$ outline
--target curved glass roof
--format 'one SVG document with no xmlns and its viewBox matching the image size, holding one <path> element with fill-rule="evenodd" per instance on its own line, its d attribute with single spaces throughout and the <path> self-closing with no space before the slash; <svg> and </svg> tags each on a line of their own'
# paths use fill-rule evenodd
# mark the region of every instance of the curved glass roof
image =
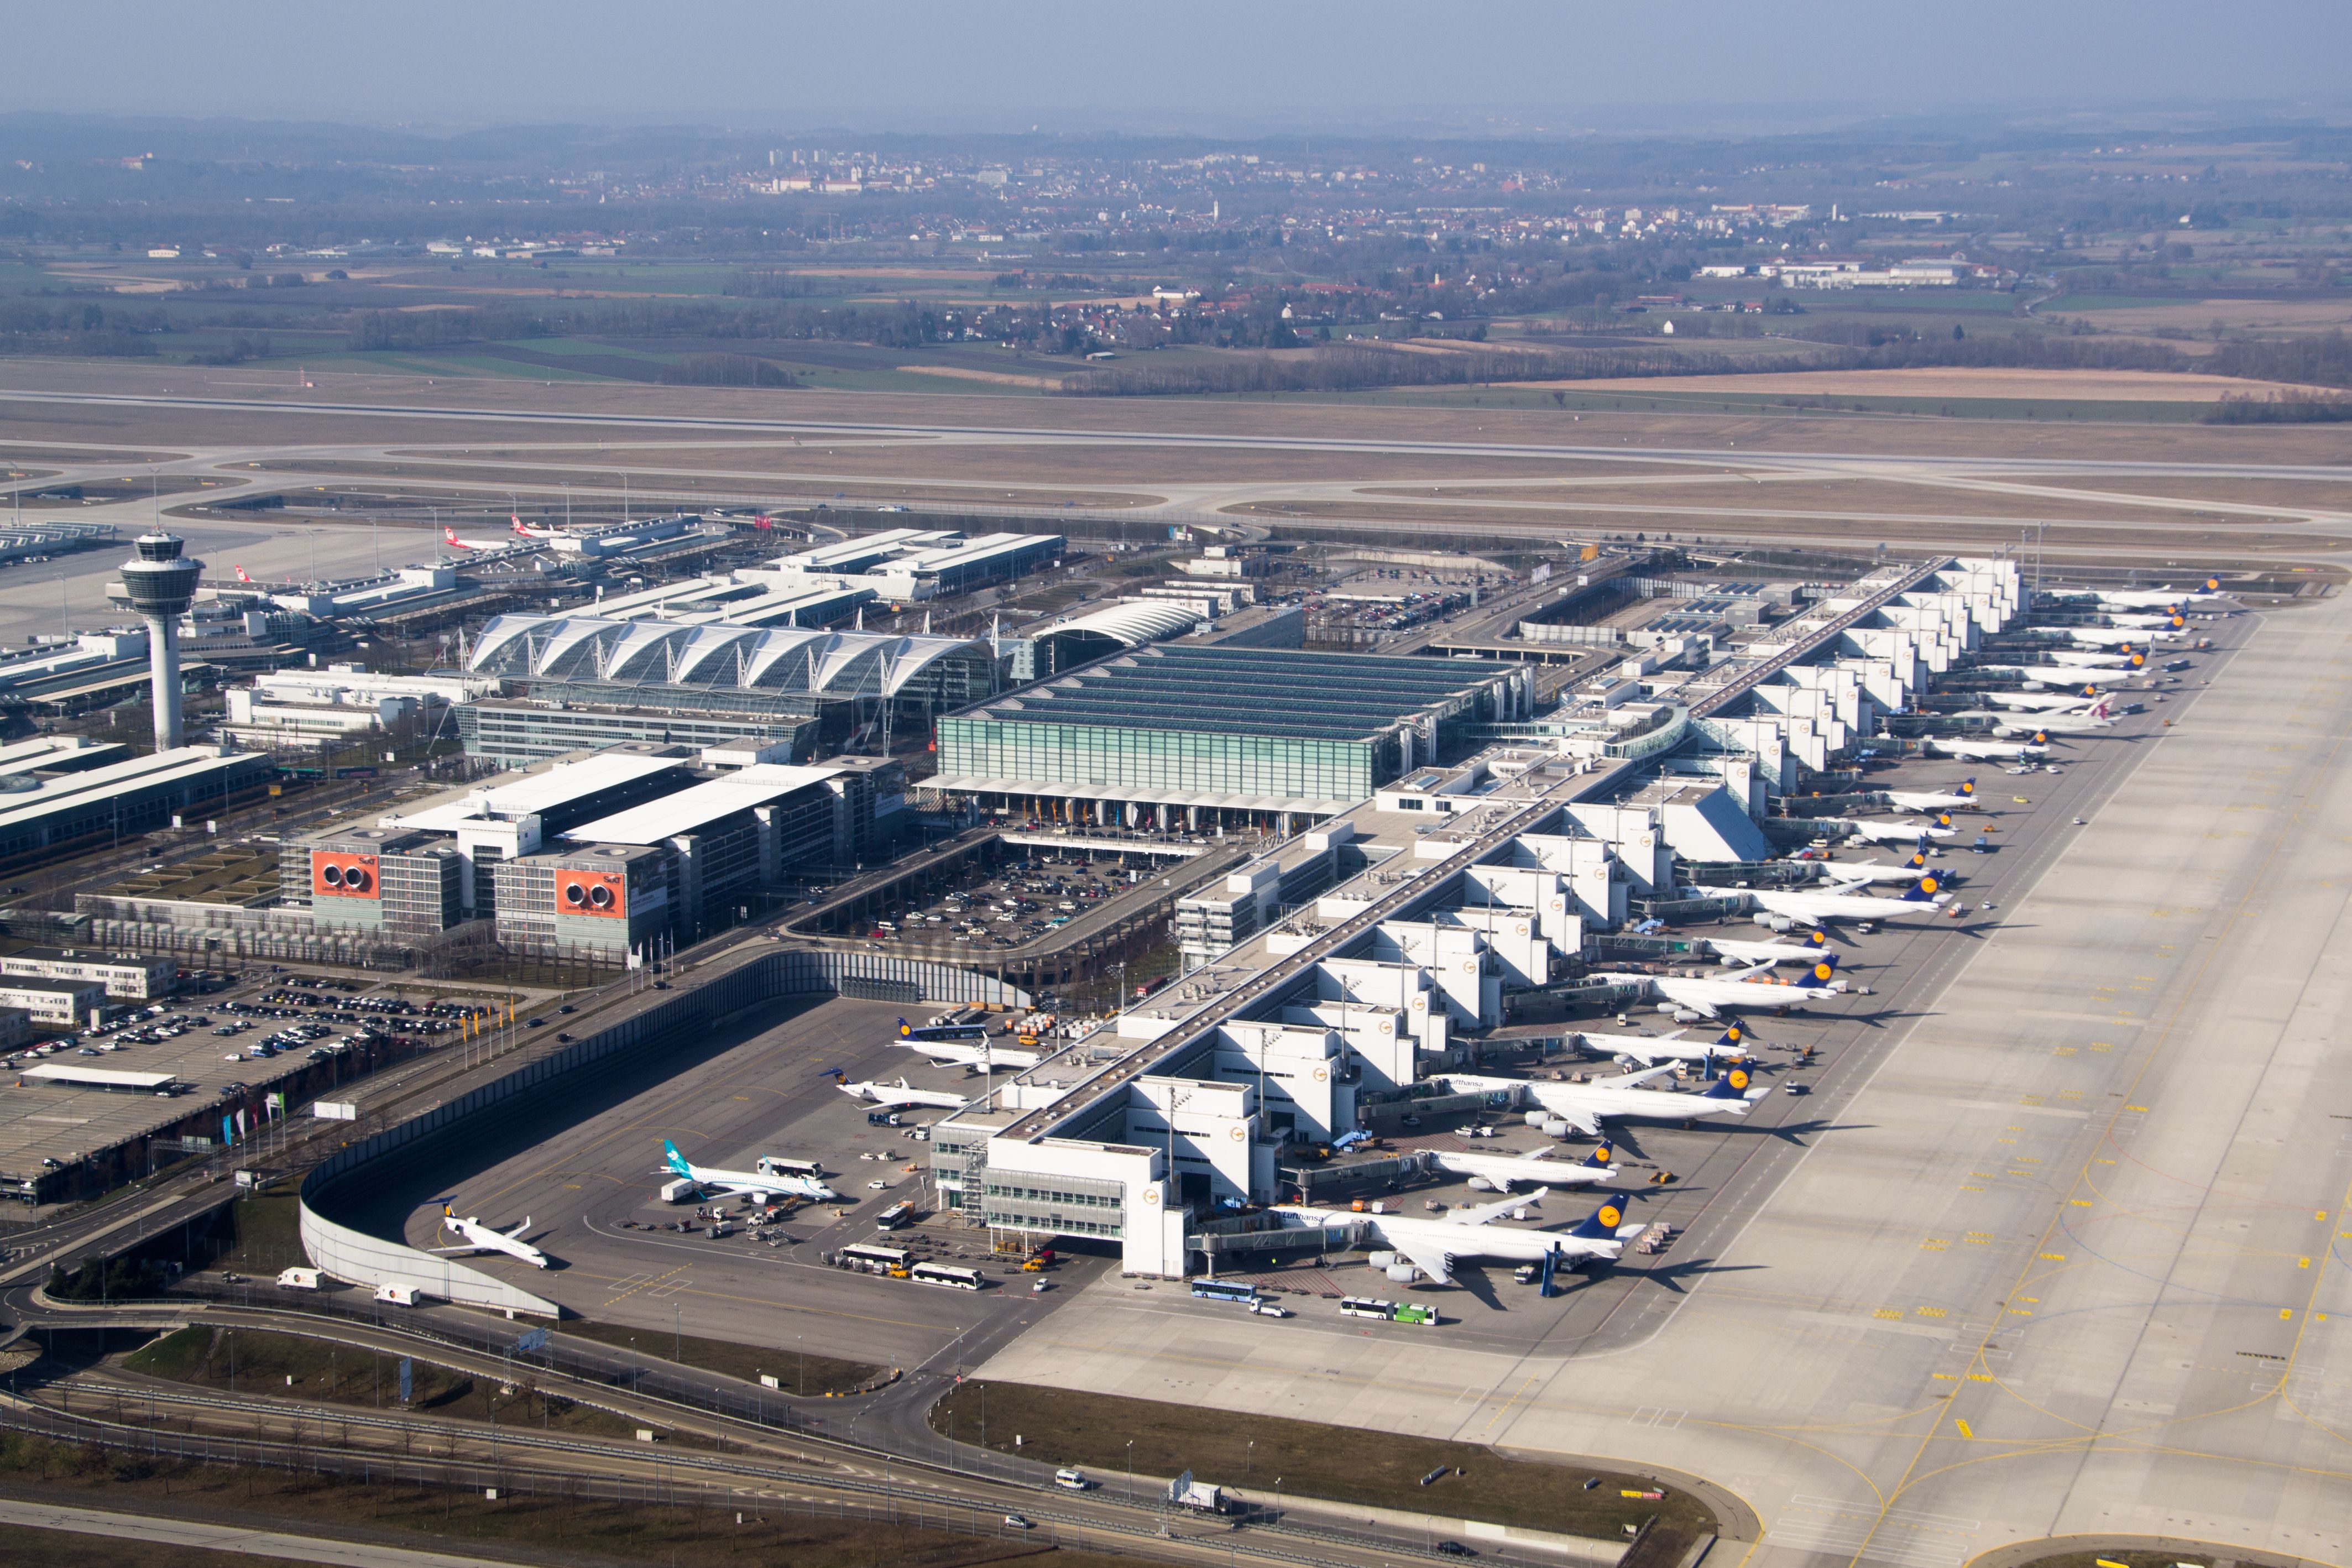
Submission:
<svg viewBox="0 0 2352 1568">
<path fill-rule="evenodd" d="M 611 620 L 584 616 L 507 615 L 494 618 L 485 628 L 467 667 L 474 673 L 525 679 L 572 680 L 804 694 L 822 698 L 896 697 L 927 673 L 954 664 L 992 670 L 995 656 L 985 640 L 798 628 L 741 628 Z"/>
</svg>

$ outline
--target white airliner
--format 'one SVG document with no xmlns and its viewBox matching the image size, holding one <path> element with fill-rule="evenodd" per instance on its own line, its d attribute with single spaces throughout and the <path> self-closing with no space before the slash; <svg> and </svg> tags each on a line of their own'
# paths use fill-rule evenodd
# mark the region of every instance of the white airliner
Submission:
<svg viewBox="0 0 2352 1568">
<path fill-rule="evenodd" d="M 1977 694 L 1985 702 L 1996 707 L 2031 711 L 2067 711 L 2086 709 L 2102 695 L 2094 689 L 2086 687 L 2078 690 L 2065 691 L 2036 690 L 2018 691 L 1982 691 Z"/>
<path fill-rule="evenodd" d="M 1931 874 L 1921 877 L 1914 888 L 1895 897 L 1879 897 L 1858 892 L 1866 881 L 1856 879 L 1823 891 L 1755 888 L 1748 890 L 1760 908 L 1817 927 L 1826 921 L 1876 921 L 1934 914 L 1951 896 L 1939 890 L 1939 879 Z M 1823 962 L 1833 963 L 1833 955 Z"/>
<path fill-rule="evenodd" d="M 1947 793 L 1889 791 L 1884 792 L 1894 805 L 1901 809 L 1923 811 L 1946 811 L 1978 805 L 1975 794 L 1975 778 L 1971 776 L 1961 783 L 1955 791 Z"/>
<path fill-rule="evenodd" d="M 1778 941 L 1743 941 L 1709 935 L 1703 938 L 1705 944 L 1722 960 L 1732 963 L 1766 965 L 1791 963 L 1812 963 L 1825 949 L 1826 937 L 1817 931 L 1799 942 L 1784 942 Z"/>
<path fill-rule="evenodd" d="M 2042 737 L 2021 743 L 2012 741 L 1992 741 L 1970 738 L 1929 738 L 1923 742 L 1932 753 L 1975 761 L 2003 762 L 2042 758 L 2049 752 Z"/>
<path fill-rule="evenodd" d="M 2014 676 L 2022 681 L 2029 691 L 2055 687 L 2076 686 L 2105 668 L 2116 669 L 2119 678 L 2145 666 L 2145 654 L 2125 656 L 2086 655 L 2109 662 L 2096 667 L 2064 662 L 1989 666 L 1978 666 L 1979 671 Z"/>
<path fill-rule="evenodd" d="M 467 551 L 492 551 L 504 549 L 508 547 L 503 542 L 493 540 L 463 539 L 455 534 L 454 528 L 444 526 L 444 543 L 452 548 Z"/>
<path fill-rule="evenodd" d="M 1439 1168 L 1450 1173 L 1467 1176 L 1470 1188 L 1509 1194 L 1516 1184 L 1557 1186 L 1598 1184 L 1616 1178 L 1622 1168 L 1612 1163 L 1612 1151 L 1606 1143 L 1595 1148 L 1584 1161 L 1570 1166 L 1549 1160 L 1554 1146 L 1548 1144 L 1527 1155 L 1499 1155 L 1437 1151 L 1433 1157 Z"/>
<path fill-rule="evenodd" d="M 1476 1092 L 1523 1089 L 1537 1103 L 1585 1135 L 1598 1138 L 1604 1120 L 1633 1118 L 1675 1121 L 1717 1116 L 1744 1116 L 1768 1091 L 1752 1084 L 1752 1076 L 1745 1066 L 1733 1065 L 1706 1092 L 1692 1094 L 1648 1089 L 1641 1086 L 1673 1070 L 1670 1064 L 1585 1085 L 1448 1075 L 1446 1081 L 1463 1090 Z"/>
<path fill-rule="evenodd" d="M 1584 1049 L 1647 1067 L 1674 1062 L 1706 1062 L 1746 1059 L 1745 1027 L 1734 1022 L 1712 1041 L 1685 1038 L 1685 1031 L 1678 1030 L 1668 1036 L 1654 1037 L 1586 1034 L 1577 1037 Z"/>
<path fill-rule="evenodd" d="M 908 1037 L 893 1042 L 899 1047 L 918 1051 L 940 1065 L 1015 1071 L 1035 1067 L 1045 1058 L 1042 1052 L 993 1045 L 983 1037 L 978 1041 Z"/>
<path fill-rule="evenodd" d="M 2044 657 L 2056 663 L 2071 666 L 2091 668 L 2136 668 L 2145 667 L 2146 654 L 2138 652 L 2124 653 L 2107 653 L 2072 648 L 2053 648 L 2042 650 Z"/>
<path fill-rule="evenodd" d="M 1642 984 L 1677 1008 L 1693 1011 L 1713 1019 L 1727 1010 L 1784 1010 L 1811 1001 L 1845 994 L 1843 983 L 1834 982 L 1837 954 L 1824 952 L 1806 973 L 1794 980 L 1780 980 L 1770 973 L 1775 966 L 1766 963 L 1722 974 L 1694 978 L 1624 972 L 1598 972 L 1587 978 L 1617 984 Z M 1899 900 L 1864 900 L 1895 906 Z"/>
<path fill-rule="evenodd" d="M 841 1195 L 819 1178 L 780 1170 L 741 1172 L 698 1166 L 688 1161 L 671 1141 L 664 1140 L 665 1164 L 656 1173 L 682 1177 L 721 1195 L 746 1195 L 761 1205 L 776 1195 L 795 1195 L 820 1201 L 838 1201 Z"/>
<path fill-rule="evenodd" d="M 2119 610 L 2106 611 L 2108 622 L 2117 626 L 2148 629 L 2167 629 L 2179 630 L 2186 626 L 2186 616 L 2173 611 L 2151 614 L 2130 613 Z"/>
<path fill-rule="evenodd" d="M 837 1088 L 853 1098 L 894 1109 L 919 1107 L 952 1110 L 965 1109 L 970 1102 L 965 1097 L 947 1091 L 914 1089 L 903 1078 L 895 1085 L 879 1083 L 872 1080 L 840 1083 Z"/>
<path fill-rule="evenodd" d="M 1928 873 L 1929 868 L 1924 849 L 1915 849 L 1912 855 L 1899 862 L 1827 861 L 1822 863 L 1828 881 L 1832 884 L 1909 883 Z"/>
<path fill-rule="evenodd" d="M 1571 1230 L 1558 1232 L 1496 1226 L 1489 1222 L 1531 1200 L 1510 1198 L 1482 1207 L 1455 1210 L 1440 1218 L 1368 1215 L 1305 1207 L 1280 1207 L 1270 1211 L 1285 1230 L 1354 1229 L 1360 1237 L 1368 1232 L 1376 1248 L 1399 1255 L 1390 1277 L 1407 1283 L 1415 1272 L 1440 1285 L 1452 1284 L 1454 1268 L 1460 1261 L 1489 1259 L 1512 1263 L 1542 1262 L 1548 1256 L 1563 1264 L 1617 1258 L 1622 1248 L 1622 1234 L 1643 1228 L 1624 1220 L 1629 1194 L 1611 1194 L 1587 1220 Z"/>
<path fill-rule="evenodd" d="M 533 528 L 523 523 L 517 513 L 510 513 L 510 531 L 524 538 L 533 540 L 550 540 L 563 537 L 563 530 L 552 528 Z"/>
<path fill-rule="evenodd" d="M 2124 627 L 2066 626 L 2044 628 L 2080 646 L 2114 648 L 2128 654 L 2134 647 L 2154 643 L 2184 640 L 2185 632 Z"/>
<path fill-rule="evenodd" d="M 1955 714 L 1955 719 L 1990 719 L 1994 734 L 2001 736 L 2028 736 L 2038 742 L 2052 734 L 2083 735 L 2097 733 L 2112 728 L 2116 722 L 2111 714 L 2113 695 L 2104 694 L 2081 712 L 2042 713 L 2026 717 L 1985 710 Z"/>
<path fill-rule="evenodd" d="M 456 1216 L 452 1205 L 445 1201 L 441 1228 L 462 1238 L 459 1246 L 426 1249 L 435 1253 L 457 1255 L 496 1252 L 509 1256 L 538 1268 L 548 1268 L 551 1262 L 543 1252 L 518 1239 L 532 1225 L 530 1216 L 504 1233 L 474 1218 Z"/>
<path fill-rule="evenodd" d="M 2118 609 L 2167 609 L 2174 605 L 2220 605 L 2227 595 L 2216 592 L 2221 586 L 2221 578 L 2206 578 L 2203 590 L 2196 590 L 2192 593 L 2175 593 L 2169 588 L 2095 588 L 2090 595 L 2102 605 L 2114 605 Z"/>
<path fill-rule="evenodd" d="M 1856 819 L 1846 824 L 1853 836 L 1875 842 L 1916 844 L 1921 838 L 1944 839 L 1955 837 L 1957 831 L 1952 826 L 1948 814 L 1939 812 L 1932 823 L 1923 819 L 1890 820 L 1877 819 Z"/>
</svg>

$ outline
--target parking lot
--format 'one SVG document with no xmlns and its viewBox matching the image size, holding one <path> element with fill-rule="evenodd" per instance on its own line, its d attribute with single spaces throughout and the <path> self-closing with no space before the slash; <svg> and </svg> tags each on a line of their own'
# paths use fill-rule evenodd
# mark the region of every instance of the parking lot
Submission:
<svg viewBox="0 0 2352 1568">
<path fill-rule="evenodd" d="M 476 987 L 442 987 L 259 966 L 239 973 L 188 972 L 179 994 L 157 1002 L 109 1007 L 107 1023 L 73 1031 L 41 1029 L 28 1047 L 0 1059 L 9 1077 L 0 1079 L 0 1179 L 23 1180 L 62 1170 L 87 1157 L 171 1129 L 202 1111 L 202 1137 L 221 1138 L 218 1117 L 247 1111 L 246 1136 L 259 1131 L 268 1118 L 268 1096 L 281 1092 L 298 1111 L 303 1096 L 322 1095 L 388 1061 L 464 1039 L 469 1013 L 479 1026 L 504 1015 L 507 994 Z M 174 1091 L 76 1087 L 16 1076 L 40 1064 L 170 1077 Z M 121 1165 L 99 1180 L 134 1177 L 181 1157 L 179 1148 L 152 1151 L 142 1146 L 123 1152 Z"/>
</svg>

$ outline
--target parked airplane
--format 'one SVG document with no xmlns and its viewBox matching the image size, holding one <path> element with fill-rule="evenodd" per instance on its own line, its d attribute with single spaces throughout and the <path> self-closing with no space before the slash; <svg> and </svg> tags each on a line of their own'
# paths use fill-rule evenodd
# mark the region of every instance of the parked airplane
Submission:
<svg viewBox="0 0 2352 1568">
<path fill-rule="evenodd" d="M 1711 1042 L 1685 1038 L 1685 1031 L 1678 1030 L 1665 1037 L 1584 1034 L 1577 1037 L 1579 1044 L 1586 1050 L 1649 1067 L 1664 1062 L 1706 1063 L 1746 1058 L 1745 1028 L 1734 1022 Z M 1810 952 L 1811 949 L 1790 948 L 1786 951 Z"/>
<path fill-rule="evenodd" d="M 2181 592 L 2165 588 L 2151 590 L 2095 590 L 2092 595 L 2103 605 L 2123 607 L 2164 607 L 2221 601 L 2224 596 L 2218 592 L 2220 585 L 2217 578 L 2208 576 L 2199 590 Z"/>
<path fill-rule="evenodd" d="M 913 1026 L 902 1017 L 896 1020 L 899 1037 L 904 1040 L 980 1042 L 986 1039 L 988 1032 L 984 1024 L 977 1022 L 948 1024 L 939 1023 L 924 1026 Z"/>
<path fill-rule="evenodd" d="M 2119 679 L 2145 667 L 2146 654 L 2126 656 L 2091 655 L 2087 657 L 2111 661 L 2099 667 L 2063 662 L 1986 666 L 1977 667 L 1980 672 L 2010 675 L 2018 678 L 2029 690 L 2040 690 L 2047 688 L 2076 686 L 2105 669 L 2113 669 L 2116 673 L 2108 679 Z"/>
<path fill-rule="evenodd" d="M 1833 884 L 1908 883 L 1928 874 L 1929 868 L 1925 848 L 1920 847 L 1904 860 L 1896 863 L 1848 861 L 1831 861 L 1822 863 L 1828 875 L 1827 879 Z"/>
<path fill-rule="evenodd" d="M 2118 610 L 2107 611 L 2108 622 L 2117 626 L 2148 629 L 2167 629 L 2179 630 L 2186 626 L 2186 617 L 2176 610 L 2152 614 L 2129 613 Z"/>
<path fill-rule="evenodd" d="M 1776 940 L 1760 942 L 1734 940 L 1709 935 L 1703 939 L 1706 946 L 1726 962 L 1767 965 L 1790 963 L 1812 963 L 1825 947 L 1827 939 L 1818 930 L 1801 942 L 1790 943 Z"/>
<path fill-rule="evenodd" d="M 1890 791 L 1884 792 L 1894 805 L 1901 809 L 1946 811 L 1978 805 L 1975 795 L 1975 778 L 1971 776 L 1961 783 L 1955 791 L 1946 793 Z"/>
<path fill-rule="evenodd" d="M 1782 1011 L 1810 1000 L 1844 994 L 1844 984 L 1833 981 L 1838 955 L 1827 952 L 1799 979 L 1783 981 L 1769 973 L 1775 966 L 1768 963 L 1704 978 L 1612 972 L 1592 973 L 1587 978 L 1619 984 L 1641 984 L 1678 1010 L 1690 1010 L 1713 1019 L 1726 1010 L 1771 1009 Z M 1896 906 L 1901 900 L 1865 900 Z"/>
<path fill-rule="evenodd" d="M 1915 888 L 1894 897 L 1879 897 L 1856 891 L 1867 883 L 1861 879 L 1823 890 L 1750 889 L 1750 895 L 1762 909 L 1817 926 L 1826 921 L 1852 920 L 1874 921 L 1934 914 L 1951 896 L 1939 890 L 1939 879 L 1932 873 L 1921 877 Z"/>
<path fill-rule="evenodd" d="M 914 1089 L 903 1078 L 895 1085 L 879 1083 L 872 1080 L 840 1083 L 837 1088 L 855 1098 L 889 1108 L 926 1107 L 953 1110 L 964 1109 L 970 1102 L 965 1097 L 946 1091 Z"/>
<path fill-rule="evenodd" d="M 1893 843 L 1916 842 L 1923 838 L 1944 839 L 1955 837 L 1957 830 L 1952 826 L 1948 813 L 1939 812 L 1932 823 L 1917 820 L 1855 819 L 1847 824 L 1853 836 L 1873 841 Z"/>
<path fill-rule="evenodd" d="M 688 1161 L 670 1140 L 664 1140 L 665 1164 L 655 1173 L 684 1178 L 721 1195 L 747 1195 L 761 1205 L 775 1195 L 796 1195 L 820 1201 L 838 1201 L 841 1195 L 819 1178 L 776 1170 L 744 1172 L 698 1166 Z"/>
<path fill-rule="evenodd" d="M 500 550 L 508 547 L 504 542 L 493 540 L 463 539 L 456 534 L 453 528 L 444 526 L 444 542 L 451 548 L 466 551 Z"/>
<path fill-rule="evenodd" d="M 534 540 L 549 540 L 563 537 L 563 530 L 554 528 L 533 528 L 523 523 L 517 513 L 510 513 L 510 531 L 523 538 Z"/>
<path fill-rule="evenodd" d="M 2076 667 L 2144 668 L 2147 656 L 2144 652 L 2123 652 L 2108 653 L 2072 648 L 2050 648 L 2042 650 L 2044 658 L 2056 663 Z"/>
<path fill-rule="evenodd" d="M 1531 1200 L 1507 1198 L 1494 1205 L 1454 1211 L 1441 1218 L 1369 1215 L 1304 1207 L 1279 1207 L 1271 1211 L 1284 1229 L 1351 1229 L 1369 1237 L 1374 1248 L 1398 1254 L 1389 1278 L 1408 1283 L 1416 1272 L 1441 1285 L 1452 1283 L 1454 1268 L 1461 1261 L 1488 1259 L 1514 1263 L 1540 1263 L 1548 1257 L 1565 1264 L 1616 1259 L 1622 1248 L 1622 1234 L 1643 1228 L 1624 1219 L 1630 1194 L 1610 1194 L 1586 1221 L 1570 1230 L 1558 1232 L 1496 1226 L 1489 1222 Z"/>
<path fill-rule="evenodd" d="M 1669 1064 L 1592 1083 L 1578 1084 L 1447 1075 L 1447 1083 L 1470 1091 L 1521 1089 L 1541 1107 L 1587 1136 L 1599 1137 L 1604 1120 L 1630 1118 L 1682 1121 L 1706 1116 L 1742 1116 L 1768 1091 L 1752 1084 L 1752 1075 L 1745 1066 L 1733 1065 L 1703 1093 L 1683 1093 L 1641 1087 L 1652 1079 L 1674 1070 Z"/>
<path fill-rule="evenodd" d="M 2034 714 L 2030 719 L 1986 710 L 1953 715 L 1957 718 L 1991 718 L 1994 733 L 2000 736 L 2030 735 L 2037 743 L 2051 734 L 2094 734 L 2112 728 L 2116 721 L 2111 715 L 2113 693 L 2103 695 L 2080 712 Z"/>
<path fill-rule="evenodd" d="M 450 1202 L 445 1201 L 441 1229 L 459 1236 L 461 1246 L 428 1248 L 434 1253 L 457 1255 L 492 1252 L 501 1253 L 544 1270 L 551 1262 L 542 1251 L 518 1239 L 532 1225 L 530 1216 L 504 1233 L 474 1218 L 457 1217 Z"/>
<path fill-rule="evenodd" d="M 241 565 L 235 565 L 233 569 L 239 583 L 250 584 L 254 581 Z"/>
<path fill-rule="evenodd" d="M 1594 1149 L 1584 1161 L 1567 1166 L 1549 1160 L 1554 1146 L 1548 1144 L 1528 1154 L 1512 1156 L 1437 1151 L 1433 1156 L 1441 1171 L 1469 1177 L 1468 1185 L 1475 1190 L 1510 1194 L 1515 1184 L 1558 1185 L 1592 1185 L 1614 1179 L 1622 1169 L 1612 1162 L 1612 1150 L 1605 1143 Z"/>
<path fill-rule="evenodd" d="M 2078 690 L 1982 691 L 1977 694 L 1986 702 L 1996 707 L 2022 710 L 2072 711 L 2088 708 L 2101 695 L 2095 687 L 2085 686 Z"/>
<path fill-rule="evenodd" d="M 1933 753 L 1976 761 L 2005 762 L 2039 759 L 2048 754 L 2047 735 L 2038 731 L 2023 744 L 2013 741 L 1994 741 L 1971 738 L 1928 738 L 1923 742 Z"/>
<path fill-rule="evenodd" d="M 2137 647 L 2154 643 L 2184 640 L 2184 632 L 2124 627 L 2064 626 L 2046 628 L 2080 646 L 2114 648 L 2126 654 Z"/>
<path fill-rule="evenodd" d="M 895 1042 L 898 1046 L 920 1052 L 940 1065 L 959 1065 L 974 1068 L 1015 1071 L 1035 1067 L 1045 1058 L 1041 1052 L 994 1045 L 984 1041 L 979 1043 L 911 1038 Z"/>
</svg>

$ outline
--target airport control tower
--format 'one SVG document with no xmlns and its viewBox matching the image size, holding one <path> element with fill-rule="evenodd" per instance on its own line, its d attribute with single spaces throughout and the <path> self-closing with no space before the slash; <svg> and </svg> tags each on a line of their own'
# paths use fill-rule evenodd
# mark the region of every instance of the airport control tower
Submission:
<svg viewBox="0 0 2352 1568">
<path fill-rule="evenodd" d="M 179 663 L 179 622 L 193 604 L 205 563 L 183 557 L 184 540 L 159 531 L 135 540 L 136 557 L 121 567 L 122 582 L 134 611 L 146 622 L 149 633 L 155 744 L 159 752 L 182 745 L 182 690 Z"/>
</svg>

